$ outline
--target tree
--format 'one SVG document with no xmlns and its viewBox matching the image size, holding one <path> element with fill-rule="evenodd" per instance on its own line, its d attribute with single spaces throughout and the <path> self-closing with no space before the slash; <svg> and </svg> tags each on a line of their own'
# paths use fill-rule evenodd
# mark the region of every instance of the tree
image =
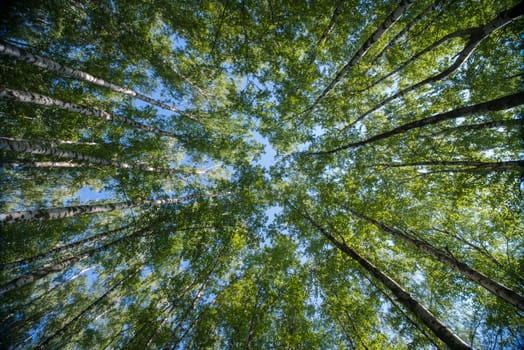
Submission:
<svg viewBox="0 0 524 350">
<path fill-rule="evenodd" d="M 105 348 L 364 349 L 429 349 L 438 348 L 512 349 L 524 347 L 521 328 L 523 284 L 522 155 L 522 2 L 517 0 L 489 1 L 456 0 L 390 1 L 255 1 L 30 0 L 3 5 L 0 18 L 0 228 L 0 328 L 2 348 Z"/>
</svg>

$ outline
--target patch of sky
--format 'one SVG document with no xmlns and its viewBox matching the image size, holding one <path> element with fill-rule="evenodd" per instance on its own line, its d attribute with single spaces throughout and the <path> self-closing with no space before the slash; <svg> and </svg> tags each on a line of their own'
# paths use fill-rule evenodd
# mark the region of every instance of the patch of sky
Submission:
<svg viewBox="0 0 524 350">
<path fill-rule="evenodd" d="M 257 131 L 251 131 L 251 132 L 256 142 L 262 144 L 264 147 L 264 151 L 259 159 L 255 161 L 255 164 L 260 166 L 264 168 L 265 170 L 269 170 L 271 166 L 276 165 L 276 155 L 277 153 L 273 146 L 270 143 L 267 138 L 263 136 Z"/>
<path fill-rule="evenodd" d="M 183 271 L 187 271 L 190 267 L 191 264 L 189 260 L 182 260 L 180 263 L 180 270 Z"/>
<path fill-rule="evenodd" d="M 180 34 L 176 33 L 172 35 L 171 36 L 170 38 L 172 42 L 172 46 L 174 50 L 179 50 L 181 51 L 186 49 L 188 44 L 187 40 L 179 35 Z"/>
<path fill-rule="evenodd" d="M 141 279 L 145 279 L 152 273 L 153 269 L 152 265 L 148 265 L 143 269 L 142 269 L 140 273 L 140 277 Z"/>
<path fill-rule="evenodd" d="M 460 125 L 463 124 L 466 119 L 465 117 L 457 117 L 459 118 L 455 118 L 454 121 L 456 125 Z"/>
<path fill-rule="evenodd" d="M 283 213 L 283 207 L 279 206 L 271 206 L 266 210 L 265 215 L 266 215 L 268 219 L 267 222 L 268 224 L 272 224 L 277 216 Z"/>
<path fill-rule="evenodd" d="M 85 204 L 92 201 L 101 201 L 106 200 L 110 198 L 115 198 L 115 191 L 105 189 L 101 190 L 95 190 L 88 186 L 84 186 L 75 195 L 79 200 L 81 204 Z"/>
</svg>

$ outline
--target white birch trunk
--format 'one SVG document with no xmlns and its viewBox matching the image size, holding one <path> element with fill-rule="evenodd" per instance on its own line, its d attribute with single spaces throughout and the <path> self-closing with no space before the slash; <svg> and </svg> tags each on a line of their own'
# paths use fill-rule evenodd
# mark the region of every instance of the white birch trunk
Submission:
<svg viewBox="0 0 524 350">
<path fill-rule="evenodd" d="M 127 126 L 143 130 L 163 136 L 178 138 L 179 135 L 140 123 L 131 119 L 109 113 L 101 109 L 87 107 L 73 103 L 67 102 L 47 96 L 36 93 L 10 89 L 4 87 L 0 87 L 0 98 L 8 99 L 24 103 L 32 103 L 45 106 L 52 106 L 63 110 L 88 116 L 95 117 L 108 121 L 118 121 Z"/>
<path fill-rule="evenodd" d="M 100 78 L 94 76 L 88 73 L 62 65 L 57 62 L 50 59 L 35 55 L 17 47 L 0 41 L 0 54 L 7 55 L 41 68 L 59 73 L 59 74 L 88 82 L 111 90 L 120 93 L 139 99 L 150 104 L 176 113 L 194 121 L 199 121 L 199 118 L 195 115 L 186 113 L 174 107 L 132 90 L 112 83 Z"/>
<path fill-rule="evenodd" d="M 191 169 L 169 169 L 157 168 L 141 165 L 134 165 L 129 163 L 123 162 L 112 161 L 88 155 L 74 151 L 60 149 L 52 146 L 45 145 L 41 143 L 33 141 L 20 139 L 16 139 L 0 137 L 0 150 L 9 151 L 20 153 L 47 155 L 53 156 L 64 159 L 69 159 L 81 161 L 92 164 L 132 170 L 138 170 L 146 172 L 174 174 L 199 175 L 205 171 Z M 34 165 L 40 167 L 50 166 L 55 163 L 60 167 L 65 167 L 72 168 L 80 165 L 74 164 L 72 165 L 65 162 L 27 162 L 22 164 L 27 166 Z"/>
<path fill-rule="evenodd" d="M 192 200 L 199 198 L 213 198 L 231 193 L 227 192 L 225 193 L 216 193 L 194 194 L 185 196 L 159 200 L 127 201 L 121 202 L 101 204 L 81 205 L 65 207 L 61 207 L 47 208 L 23 211 L 17 211 L 0 214 L 0 224 L 11 224 L 25 222 L 49 220 L 71 217 L 81 215 L 94 214 L 140 207 L 158 206 L 166 204 L 170 204 L 179 203 Z"/>
</svg>

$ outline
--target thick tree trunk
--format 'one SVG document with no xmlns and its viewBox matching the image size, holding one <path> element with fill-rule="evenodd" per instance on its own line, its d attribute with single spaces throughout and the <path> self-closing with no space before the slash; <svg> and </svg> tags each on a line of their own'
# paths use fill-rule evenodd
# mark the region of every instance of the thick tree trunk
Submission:
<svg viewBox="0 0 524 350">
<path fill-rule="evenodd" d="M 426 253 L 434 257 L 441 262 L 464 275 L 464 276 L 473 281 L 500 298 L 518 308 L 524 311 L 524 298 L 512 290 L 506 287 L 451 256 L 447 253 L 435 247 L 428 243 L 412 237 L 395 228 L 386 225 L 354 210 L 345 206 L 348 211 L 355 216 L 368 222 L 373 224 L 381 230 L 391 235 L 404 241 Z"/>
<path fill-rule="evenodd" d="M 167 169 L 157 168 L 141 165 L 135 165 L 123 162 L 112 161 L 88 155 L 74 151 L 60 149 L 52 146 L 48 146 L 44 144 L 30 140 L 16 139 L 0 137 L 0 150 L 21 153 L 48 155 L 65 159 L 69 159 L 83 161 L 87 163 L 124 169 L 135 170 L 146 172 L 173 174 L 200 175 L 203 171 L 191 169 Z M 50 166 L 53 162 L 27 162 L 22 164 L 27 166 L 31 164 L 41 167 Z M 62 162 L 57 162 L 58 167 L 76 167 L 76 164 L 69 164 Z"/>
<path fill-rule="evenodd" d="M 351 143 L 329 150 L 310 153 L 310 154 L 317 155 L 332 154 L 347 149 L 366 145 L 381 140 L 418 128 L 439 123 L 447 120 L 454 119 L 472 114 L 503 110 L 515 107 L 524 104 L 524 92 L 518 93 L 475 105 L 460 108 L 426 118 L 417 120 L 400 126 L 396 128 L 365 140 Z"/>
<path fill-rule="evenodd" d="M 352 67 L 356 65 L 368 51 L 374 43 L 378 41 L 398 20 L 407 10 L 415 0 L 401 0 L 397 8 L 390 13 L 382 23 L 362 45 L 356 53 L 352 57 L 348 63 L 337 73 L 335 77 L 330 83 L 322 92 L 308 109 L 310 111 L 314 109 L 317 104 L 321 102 L 336 85 L 342 81 Z"/>
<path fill-rule="evenodd" d="M 446 41 L 452 37 L 465 36 L 469 36 L 469 40 L 461 51 L 456 55 L 457 57 L 452 65 L 440 73 L 425 79 L 398 92 L 385 99 L 380 103 L 367 111 L 341 130 L 345 130 L 372 113 L 380 109 L 390 102 L 418 88 L 441 80 L 447 77 L 458 69 L 469 57 L 480 44 L 482 42 L 489 37 L 491 33 L 513 22 L 524 14 L 524 5 L 522 2 L 510 9 L 501 13 L 494 19 L 485 25 L 480 27 L 459 32 L 448 35 Z M 434 44 L 429 47 L 436 47 L 443 42 L 444 37 L 438 41 L 438 45 Z M 406 62 L 403 66 L 407 65 Z"/>
<path fill-rule="evenodd" d="M 427 309 L 408 292 L 401 287 L 398 283 L 375 266 L 356 251 L 343 242 L 340 242 L 336 239 L 326 230 L 321 226 L 305 211 L 302 215 L 327 238 L 337 248 L 355 261 L 390 290 L 400 303 L 406 307 L 441 340 L 452 349 L 472 349 L 469 345 L 442 323 Z"/>
<path fill-rule="evenodd" d="M 24 50 L 4 42 L 0 42 L 0 54 L 7 55 L 41 68 L 59 73 L 60 74 L 77 79 L 83 80 L 88 82 L 111 90 L 120 93 L 139 99 L 152 105 L 174 112 L 191 120 L 195 121 L 199 121 L 199 117 L 195 115 L 186 113 L 173 106 L 171 106 L 132 90 L 112 83 L 91 75 L 88 73 L 65 66 L 64 66 L 53 60 L 36 55 L 34 55 Z"/>
<path fill-rule="evenodd" d="M 115 284 L 89 305 L 57 331 L 51 335 L 42 342 L 36 346 L 36 349 L 43 349 L 48 348 L 48 345 L 57 338 L 65 333 L 74 323 L 80 319 L 104 300 L 107 296 L 113 292 L 119 287 L 139 273 L 141 269 L 139 268 L 130 273 Z"/>
<path fill-rule="evenodd" d="M 212 198 L 223 195 L 226 195 L 230 193 L 221 193 L 215 194 L 212 193 L 208 194 L 194 194 L 185 196 L 160 200 L 129 201 L 103 204 L 81 205 L 65 207 L 60 207 L 22 211 L 17 211 L 0 214 L 0 224 L 11 224 L 25 222 L 49 220 L 71 217 L 81 215 L 94 214 L 127 209 L 138 207 L 157 206 L 169 204 L 179 203 L 192 200 L 199 198 Z"/>
<path fill-rule="evenodd" d="M 131 119 L 109 113 L 105 111 L 95 108 L 91 108 L 76 104 L 59 100 L 51 97 L 31 92 L 27 92 L 0 87 L 0 98 L 8 99 L 24 103 L 32 103 L 40 105 L 56 107 L 63 110 L 88 116 L 96 117 L 108 121 L 117 121 L 127 126 L 147 131 L 158 135 L 171 137 L 174 138 L 178 138 L 181 136 L 174 133 L 169 132 L 137 122 Z"/>
</svg>

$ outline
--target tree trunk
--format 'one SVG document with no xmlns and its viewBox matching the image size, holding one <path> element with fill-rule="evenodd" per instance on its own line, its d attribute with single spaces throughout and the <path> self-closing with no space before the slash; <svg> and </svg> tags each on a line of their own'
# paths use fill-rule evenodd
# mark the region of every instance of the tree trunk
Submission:
<svg viewBox="0 0 524 350">
<path fill-rule="evenodd" d="M 125 277 L 123 278 L 117 283 L 110 288 L 93 302 L 84 309 L 60 329 L 51 335 L 42 342 L 36 346 L 36 349 L 43 349 L 48 348 L 48 345 L 58 337 L 65 333 L 73 324 L 89 312 L 89 311 L 97 306 L 103 300 L 110 294 L 127 281 L 134 277 L 140 272 L 140 268 L 137 268 L 136 270 L 130 273 Z"/>
<path fill-rule="evenodd" d="M 57 99 L 36 93 L 31 92 L 27 92 L 0 87 L 0 98 L 8 99 L 24 103 L 32 103 L 40 105 L 56 107 L 63 110 L 88 116 L 91 116 L 103 119 L 109 121 L 118 121 L 127 126 L 147 131 L 158 135 L 171 137 L 174 138 L 178 138 L 181 136 L 174 133 L 169 132 L 137 122 L 131 119 L 109 113 L 105 111 L 95 108 L 91 108 Z"/>
<path fill-rule="evenodd" d="M 48 146 L 41 143 L 29 140 L 0 137 L 0 150 L 12 151 L 19 153 L 37 154 L 55 156 L 60 158 L 77 160 L 96 165 L 109 166 L 122 169 L 137 170 L 147 172 L 173 174 L 177 174 L 196 175 L 204 172 L 192 169 L 167 169 L 157 168 L 141 165 L 135 165 L 123 162 L 112 161 L 88 155 L 74 151 L 60 149 L 52 146 Z M 22 164 L 27 165 L 32 164 L 40 167 L 49 166 L 54 162 L 30 162 Z M 67 167 L 71 168 L 77 166 L 62 162 L 58 162 L 59 167 Z"/>
<path fill-rule="evenodd" d="M 321 226 L 305 211 L 302 215 L 327 238 L 338 249 L 350 257 L 371 274 L 392 292 L 400 303 L 406 307 L 442 341 L 452 349 L 472 349 L 469 345 L 442 323 L 427 309 L 422 305 L 408 292 L 403 289 L 399 284 L 346 244 L 338 241 L 326 230 Z"/>
<path fill-rule="evenodd" d="M 449 267 L 461 273 L 466 277 L 505 301 L 511 304 L 519 309 L 524 311 L 524 298 L 512 290 L 486 276 L 451 256 L 447 253 L 437 248 L 426 242 L 419 240 L 408 235 L 399 230 L 386 225 L 345 206 L 346 209 L 355 216 L 368 222 L 373 224 L 381 230 L 391 235 L 404 241 L 426 253 L 432 256 Z"/>
<path fill-rule="evenodd" d="M 36 55 L 34 55 L 24 50 L 6 43 L 4 42 L 0 42 L 0 54 L 7 55 L 41 68 L 59 73 L 63 75 L 88 82 L 111 90 L 120 93 L 139 99 L 152 105 L 174 112 L 191 120 L 195 121 L 199 121 L 199 117 L 195 115 L 186 113 L 173 106 L 171 106 L 132 90 L 112 83 L 91 75 L 88 73 L 65 66 L 64 66 L 53 60 Z"/>
<path fill-rule="evenodd" d="M 13 169 L 20 168 L 81 168 L 86 166 L 86 164 L 75 163 L 65 162 L 3 162 L 5 163 L 0 163 L 0 167 Z"/>
<path fill-rule="evenodd" d="M 201 194 L 194 194 L 185 196 L 160 200 L 127 201 L 114 203 L 98 204 L 48 208 L 24 211 L 17 211 L 0 214 L 0 224 L 9 224 L 25 222 L 50 220 L 70 217 L 82 215 L 101 213 L 138 207 L 157 206 L 168 204 L 172 204 L 192 200 L 199 198 L 212 198 L 229 194 L 228 192 L 215 194 L 211 193 Z"/>
<path fill-rule="evenodd" d="M 317 155 L 332 154 L 347 149 L 362 146 L 400 134 L 410 130 L 439 123 L 447 120 L 454 119 L 472 114 L 503 110 L 515 107 L 524 104 L 524 93 L 520 92 L 515 94 L 503 97 L 490 101 L 478 104 L 460 108 L 426 118 L 420 119 L 400 126 L 396 128 L 362 141 L 353 142 L 330 150 L 324 151 L 313 152 L 309 154 Z"/>
<path fill-rule="evenodd" d="M 129 235 L 121 237 L 104 245 L 87 251 L 78 255 L 60 261 L 55 263 L 46 264 L 39 269 L 35 271 L 27 273 L 1 286 L 0 287 L 0 296 L 15 289 L 20 288 L 26 285 L 37 281 L 52 273 L 63 271 L 66 267 L 70 266 L 79 261 L 92 256 L 97 253 L 105 250 L 111 247 L 128 240 L 133 237 L 146 234 L 150 227 L 146 227 L 138 230 Z"/>
<path fill-rule="evenodd" d="M 388 103 L 422 86 L 436 82 L 445 78 L 457 70 L 469 57 L 478 46 L 493 32 L 513 22 L 524 14 L 524 4 L 520 3 L 510 9 L 499 14 L 495 19 L 483 26 L 468 30 L 462 31 L 462 35 L 468 35 L 470 38 L 463 49 L 456 55 L 457 57 L 454 63 L 446 69 L 440 73 L 425 79 L 390 96 L 374 107 L 370 109 L 342 129 L 345 130 L 372 113 L 383 107 Z M 460 35 L 451 33 L 446 40 Z M 443 39 L 441 39 L 439 45 Z"/>
<path fill-rule="evenodd" d="M 131 225 L 126 225 L 126 226 L 111 230 L 107 231 L 76 241 L 55 247 L 43 253 L 32 256 L 27 258 L 21 259 L 8 263 L 0 265 L 0 270 L 5 270 L 10 269 L 17 268 L 23 265 L 33 263 L 44 258 L 48 258 L 52 255 L 56 255 L 63 254 L 67 250 L 74 247 L 79 247 L 87 243 L 91 242 L 90 246 L 95 244 L 118 232 L 122 231 L 131 227 Z"/>
<path fill-rule="evenodd" d="M 454 127 L 447 128 L 439 131 L 433 134 L 434 136 L 448 133 L 452 133 L 462 131 L 469 131 L 482 130 L 486 129 L 503 127 L 506 128 L 510 128 L 516 126 L 524 126 L 524 119 L 511 119 L 507 120 L 499 120 L 482 123 L 466 125 L 461 125 Z"/>
<path fill-rule="evenodd" d="M 401 0 L 397 8 L 390 13 L 382 23 L 362 45 L 359 50 L 355 53 L 347 64 L 337 73 L 335 77 L 317 98 L 313 104 L 308 109 L 308 111 L 312 111 L 317 104 L 321 102 L 336 85 L 342 81 L 352 67 L 355 66 L 368 51 L 374 43 L 378 41 L 397 21 L 407 10 L 415 0 Z"/>
<path fill-rule="evenodd" d="M 524 168 L 524 160 L 514 160 L 510 161 L 491 162 L 471 161 L 424 161 L 408 163 L 384 163 L 376 164 L 376 166 L 382 166 L 387 168 L 404 167 L 427 166 L 453 166 L 470 167 L 466 170 L 471 171 L 483 171 L 481 170 L 495 171 L 520 170 Z M 449 170 L 453 172 L 453 169 Z"/>
<path fill-rule="evenodd" d="M 337 0 L 331 17 L 330 22 L 315 45 L 311 50 L 309 62 L 311 65 L 314 61 L 316 56 L 315 54 L 316 50 L 324 44 L 330 34 L 333 30 L 339 17 L 343 13 L 345 0 Z"/>
<path fill-rule="evenodd" d="M 391 39 L 375 58 L 372 62 L 372 66 L 376 64 L 380 58 L 384 56 L 387 50 L 394 46 L 398 40 L 402 37 L 416 24 L 425 16 L 436 9 L 444 0 L 435 0 L 435 1 L 422 10 L 423 11 L 419 14 L 412 20 L 404 26 L 404 28 Z"/>
</svg>

